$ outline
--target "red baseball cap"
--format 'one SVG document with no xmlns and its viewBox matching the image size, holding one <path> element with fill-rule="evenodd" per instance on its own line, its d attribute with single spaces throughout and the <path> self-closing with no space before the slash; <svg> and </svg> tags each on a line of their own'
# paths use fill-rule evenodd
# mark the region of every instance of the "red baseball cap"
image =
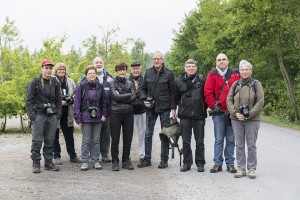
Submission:
<svg viewBox="0 0 300 200">
<path fill-rule="evenodd" d="M 54 65 L 51 60 L 45 59 L 44 61 L 43 59 L 41 66 L 48 65 L 54 66 Z"/>
</svg>

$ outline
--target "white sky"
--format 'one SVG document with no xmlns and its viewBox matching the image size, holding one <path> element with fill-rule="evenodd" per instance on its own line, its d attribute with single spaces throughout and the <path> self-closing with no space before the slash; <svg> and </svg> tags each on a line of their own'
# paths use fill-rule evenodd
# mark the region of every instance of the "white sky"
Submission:
<svg viewBox="0 0 300 200">
<path fill-rule="evenodd" d="M 173 30 L 178 30 L 180 22 L 183 20 L 184 16 L 197 7 L 197 0 L 0 0 L 0 26 L 2 27 L 5 21 L 6 16 L 10 17 L 10 20 L 14 20 L 16 26 L 20 32 L 25 45 L 31 50 L 40 49 L 42 45 L 42 40 L 48 37 L 59 37 L 66 33 L 69 37 L 62 49 L 69 50 L 72 45 L 79 47 L 82 41 L 88 38 L 92 35 L 96 35 L 100 39 L 102 36 L 102 31 L 99 26 L 108 29 L 119 27 L 120 29 L 117 40 L 122 41 L 126 38 L 130 37 L 135 39 L 140 38 L 146 43 L 145 52 L 153 52 L 158 50 L 164 53 L 170 49 L 172 42 L 173 34 Z"/>
</svg>

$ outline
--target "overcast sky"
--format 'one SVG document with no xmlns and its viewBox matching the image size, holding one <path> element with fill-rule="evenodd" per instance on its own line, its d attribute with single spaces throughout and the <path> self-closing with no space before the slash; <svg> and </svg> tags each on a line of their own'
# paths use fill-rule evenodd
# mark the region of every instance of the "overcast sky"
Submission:
<svg viewBox="0 0 300 200">
<path fill-rule="evenodd" d="M 15 21 L 15 25 L 19 30 L 25 46 L 29 47 L 29 50 L 40 49 L 42 44 L 42 40 L 48 37 L 59 37 L 66 33 L 69 37 L 63 46 L 64 50 L 69 50 L 72 45 L 79 47 L 82 41 L 88 38 L 92 35 L 97 35 L 100 39 L 102 31 L 98 26 L 108 29 L 119 27 L 121 29 L 118 34 L 118 40 L 121 41 L 129 37 L 136 39 L 141 38 L 146 44 L 145 51 L 152 52 L 158 50 L 164 53 L 170 49 L 172 42 L 173 34 L 173 30 L 178 30 L 179 24 L 189 12 L 197 7 L 197 0 L 0 0 L 0 26 L 2 27 L 5 21 L 6 16 Z"/>
</svg>

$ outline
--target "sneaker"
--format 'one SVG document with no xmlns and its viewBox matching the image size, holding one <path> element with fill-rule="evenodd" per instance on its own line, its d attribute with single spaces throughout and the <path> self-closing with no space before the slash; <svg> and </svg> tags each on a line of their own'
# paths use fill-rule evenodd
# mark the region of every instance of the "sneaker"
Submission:
<svg viewBox="0 0 300 200">
<path fill-rule="evenodd" d="M 94 168 L 98 170 L 101 170 L 102 168 L 102 167 L 99 162 L 95 162 L 97 163 L 94 163 Z"/>
<path fill-rule="evenodd" d="M 40 173 L 41 172 L 40 167 L 40 161 L 38 160 L 34 160 L 33 162 L 32 169 L 32 173 Z"/>
<path fill-rule="evenodd" d="M 198 170 L 197 168 L 198 172 L 204 172 L 204 165 L 199 165 L 197 166 Z"/>
<path fill-rule="evenodd" d="M 129 170 L 134 170 L 134 167 L 130 161 L 125 161 L 127 162 L 122 163 L 122 168 Z"/>
<path fill-rule="evenodd" d="M 112 162 L 112 171 L 119 171 L 119 163 L 117 162 Z"/>
<path fill-rule="evenodd" d="M 82 163 L 81 168 L 82 171 L 87 171 L 89 168 L 89 164 L 87 163 Z"/>
<path fill-rule="evenodd" d="M 102 156 L 102 162 L 106 163 L 110 163 L 111 161 L 111 160 L 108 156 L 104 156 L 103 158 Z"/>
<path fill-rule="evenodd" d="M 236 178 L 240 178 L 244 176 L 246 176 L 246 171 L 244 170 L 239 170 L 241 169 L 237 170 L 237 173 L 233 176 Z"/>
<path fill-rule="evenodd" d="M 256 178 L 256 174 L 255 169 L 250 169 L 248 173 L 249 178 L 251 179 L 255 179 Z"/>
<path fill-rule="evenodd" d="M 222 171 L 222 166 L 214 165 L 212 169 L 211 168 L 210 173 L 216 173 L 220 171 Z"/>
<path fill-rule="evenodd" d="M 55 159 L 54 160 L 54 164 L 58 165 L 62 165 L 62 161 L 61 158 L 57 158 Z"/>
<path fill-rule="evenodd" d="M 227 171 L 231 173 L 236 173 L 237 171 L 234 166 L 235 165 L 227 165 Z"/>
<path fill-rule="evenodd" d="M 163 169 L 163 168 L 167 168 L 168 167 L 168 163 L 165 161 L 161 161 L 159 165 L 158 164 L 158 168 Z"/>
<path fill-rule="evenodd" d="M 191 166 L 185 165 L 184 165 L 180 168 L 180 172 L 185 172 L 191 169 Z"/>
<path fill-rule="evenodd" d="M 60 170 L 58 166 L 57 166 L 52 162 L 50 163 L 45 163 L 44 168 L 46 170 L 55 171 L 59 171 Z"/>
<path fill-rule="evenodd" d="M 138 164 L 139 169 L 140 168 L 142 168 L 146 167 L 151 166 L 151 161 L 142 160 L 144 161 Z"/>
<path fill-rule="evenodd" d="M 71 157 L 70 162 L 75 163 L 82 163 L 82 161 L 77 157 L 73 158 L 72 159 Z"/>
</svg>

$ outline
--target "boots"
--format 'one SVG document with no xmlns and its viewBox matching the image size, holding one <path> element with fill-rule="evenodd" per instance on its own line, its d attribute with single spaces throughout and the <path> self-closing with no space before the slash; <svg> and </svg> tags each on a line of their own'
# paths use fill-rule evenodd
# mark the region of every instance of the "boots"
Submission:
<svg viewBox="0 0 300 200">
<path fill-rule="evenodd" d="M 40 169 L 40 160 L 33 160 L 32 171 L 34 173 L 40 173 L 41 172 Z"/>
</svg>

